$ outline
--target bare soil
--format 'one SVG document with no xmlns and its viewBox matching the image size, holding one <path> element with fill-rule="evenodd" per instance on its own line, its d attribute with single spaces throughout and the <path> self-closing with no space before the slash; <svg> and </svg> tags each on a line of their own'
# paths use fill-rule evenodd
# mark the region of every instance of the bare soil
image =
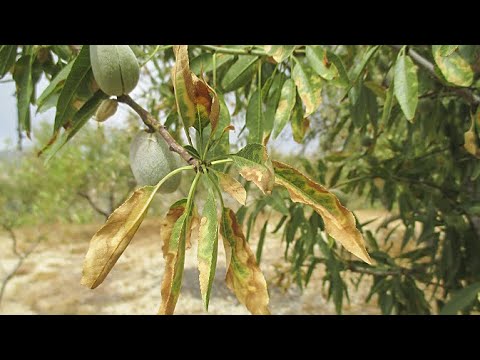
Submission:
<svg viewBox="0 0 480 360">
<path fill-rule="evenodd" d="M 0 314 L 156 314 L 160 303 L 160 287 L 163 275 L 164 265 L 159 238 L 159 218 L 145 220 L 132 242 L 117 263 L 102 285 L 93 291 L 80 285 L 83 259 L 91 237 L 102 224 L 75 226 L 56 225 L 24 229 L 19 233 L 19 241 L 23 244 L 40 233 L 46 234 L 46 238 L 26 260 L 15 277 L 7 286 L 0 308 Z M 302 291 L 294 284 L 288 286 L 288 276 L 281 281 L 279 275 L 285 273 L 288 265 L 283 259 L 283 248 L 279 236 L 268 234 L 265 243 L 261 266 L 269 284 L 271 310 L 272 314 L 335 314 L 334 304 L 326 298 L 326 287 L 322 289 L 323 266 L 317 267 L 307 288 Z M 198 271 L 196 267 L 196 243 L 187 252 L 182 292 L 176 307 L 176 314 L 207 314 L 203 307 L 198 284 Z M 225 269 L 225 257 L 223 246 L 219 246 L 217 272 L 213 287 L 208 314 L 248 314 L 247 310 L 237 300 L 224 283 Z M 379 314 L 374 297 L 368 305 L 364 303 L 371 284 L 366 278 L 356 290 L 349 280 L 350 303 L 344 305 L 343 314 Z M 9 238 L 3 233 L 0 237 L 0 279 L 15 265 L 15 259 Z M 370 226 L 373 230 L 389 213 L 376 210 L 361 210 L 355 212 L 361 222 L 377 218 Z M 253 234 L 259 234 L 263 221 L 258 221 Z M 250 242 L 255 252 L 257 239 L 253 236 Z M 276 222 L 270 222 L 269 233 Z"/>
</svg>

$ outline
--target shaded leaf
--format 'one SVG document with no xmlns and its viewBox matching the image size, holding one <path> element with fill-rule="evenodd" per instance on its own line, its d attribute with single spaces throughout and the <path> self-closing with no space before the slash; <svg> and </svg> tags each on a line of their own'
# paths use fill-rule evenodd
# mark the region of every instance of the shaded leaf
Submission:
<svg viewBox="0 0 480 360">
<path fill-rule="evenodd" d="M 30 103 L 33 92 L 32 69 L 32 64 L 33 60 L 32 55 L 24 55 L 18 59 L 14 67 L 13 78 L 16 84 L 17 106 L 18 121 L 22 129 L 26 131 L 28 137 L 30 137 L 31 125 L 30 120 Z"/>
<path fill-rule="evenodd" d="M 235 294 L 238 300 L 247 307 L 252 314 L 270 314 L 268 307 L 269 298 L 266 281 L 244 236 L 240 226 L 237 222 L 234 212 L 228 208 L 224 208 L 222 212 L 221 225 L 220 229 L 227 257 L 227 268 L 226 281 L 227 285 Z"/>
<path fill-rule="evenodd" d="M 12 67 L 15 63 L 16 56 L 17 52 L 17 45 L 0 45 L 0 79 L 8 72 L 9 72 Z"/>
<path fill-rule="evenodd" d="M 317 110 L 320 105 L 322 100 L 321 95 L 321 88 L 322 82 L 321 77 L 315 74 L 311 68 L 303 64 L 295 58 L 296 63 L 292 72 L 292 78 L 295 82 L 299 94 L 306 108 L 304 117 L 307 117 Z"/>
<path fill-rule="evenodd" d="M 438 48 L 439 53 L 442 57 L 446 57 L 451 55 L 452 53 L 458 49 L 459 45 L 439 45 L 439 50 Z"/>
<path fill-rule="evenodd" d="M 257 245 L 256 254 L 256 260 L 259 265 L 260 263 L 263 250 L 264 242 L 268 225 L 268 220 L 267 220 L 262 228 L 261 232 L 260 233 L 259 240 Z"/>
<path fill-rule="evenodd" d="M 335 65 L 329 61 L 329 56 L 328 52 L 324 50 L 321 46 L 316 45 L 314 46 L 306 46 L 306 56 L 311 66 L 315 71 L 320 76 L 327 80 L 331 80 L 339 75 L 338 71 Z"/>
<path fill-rule="evenodd" d="M 264 139 L 269 137 L 274 126 L 274 121 L 276 113 L 277 108 L 280 100 L 283 83 L 283 74 L 277 74 L 273 80 L 267 95 L 263 94 L 267 96 L 266 101 L 266 108 L 263 121 Z M 261 141 L 264 143 L 264 140 Z"/>
<path fill-rule="evenodd" d="M 416 67 L 410 57 L 406 55 L 404 51 L 401 51 L 396 61 L 395 70 L 394 93 L 407 120 L 412 122 L 414 117 L 418 102 L 418 81 Z"/>
<path fill-rule="evenodd" d="M 106 222 L 102 227 L 93 237 L 90 242 L 89 248 L 84 260 L 81 284 L 93 289 L 100 285 L 108 274 L 128 245 L 138 229 L 146 214 L 153 197 L 159 188 L 159 184 L 155 186 L 146 186 L 137 190 L 118 208 L 110 215 Z"/>
<path fill-rule="evenodd" d="M 218 224 L 215 197 L 212 191 L 210 190 L 204 207 L 202 217 L 200 223 L 198 242 L 198 250 L 197 254 L 198 262 L 200 288 L 205 309 L 208 311 L 208 307 L 211 290 L 215 274 L 218 248 Z"/>
<path fill-rule="evenodd" d="M 265 45 L 264 48 L 268 55 L 272 56 L 274 60 L 278 63 L 282 62 L 286 59 L 292 54 L 295 49 L 295 45 Z"/>
<path fill-rule="evenodd" d="M 247 55 L 245 56 L 240 56 L 236 62 L 231 66 L 225 74 L 222 80 L 221 84 L 225 92 L 228 92 L 239 88 L 247 84 L 252 77 L 255 71 L 255 63 L 258 59 L 258 56 L 253 56 Z"/>
<path fill-rule="evenodd" d="M 475 124 L 473 116 L 471 126 L 467 132 L 465 132 L 464 137 L 464 146 L 465 150 L 477 158 L 480 158 L 480 149 L 478 145 L 478 141 L 477 136 L 475 130 Z"/>
<path fill-rule="evenodd" d="M 275 139 L 281 132 L 288 122 L 295 104 L 296 96 L 295 82 L 291 79 L 287 79 L 283 84 L 277 108 L 276 109 L 274 120 L 274 128 L 273 135 Z"/>
<path fill-rule="evenodd" d="M 216 170 L 215 174 L 217 177 L 220 185 L 223 191 L 227 192 L 229 194 L 237 201 L 242 205 L 246 205 L 246 200 L 247 194 L 245 189 L 241 183 L 235 179 L 230 175 Z"/>
<path fill-rule="evenodd" d="M 275 179 L 274 178 L 274 173 L 272 163 L 268 156 L 266 149 L 262 144 L 249 144 L 248 145 L 235 154 L 231 155 L 234 165 L 238 168 L 240 175 L 246 179 L 246 180 L 254 182 L 264 194 L 270 194 L 273 188 Z"/>
<path fill-rule="evenodd" d="M 260 93 L 257 89 L 252 95 L 248 104 L 246 115 L 246 126 L 249 131 L 248 136 L 248 143 L 262 143 L 263 137 L 263 118 L 262 103 Z"/>
<path fill-rule="evenodd" d="M 213 53 L 202 53 L 191 61 L 190 66 L 191 71 L 198 75 L 199 75 L 203 72 L 205 73 L 213 70 Z M 229 61 L 234 60 L 234 55 L 228 54 L 216 53 L 216 65 L 217 69 Z"/>
<path fill-rule="evenodd" d="M 346 249 L 367 263 L 371 264 L 371 260 L 365 248 L 365 242 L 361 234 L 356 227 L 354 215 L 341 204 L 337 197 L 322 186 L 307 177 L 288 165 L 273 160 L 275 172 L 275 180 L 276 184 L 286 187 L 291 197 L 292 201 L 302 203 L 310 206 L 323 218 L 327 233 L 342 244 Z"/>
<path fill-rule="evenodd" d="M 231 126 L 231 120 L 229 111 L 224 99 L 223 95 L 218 94 L 219 110 L 219 117 L 217 126 L 222 132 L 218 134 L 215 138 L 214 142 L 217 143 L 214 149 L 208 154 L 212 157 L 224 155 L 229 153 L 230 151 L 229 131 L 233 129 Z"/>
<path fill-rule="evenodd" d="M 394 78 L 392 78 L 392 82 L 391 82 L 386 94 L 383 110 L 382 115 L 382 124 L 384 124 L 384 126 L 388 123 L 393 105 L 394 101 Z"/>
<path fill-rule="evenodd" d="M 292 113 L 291 120 L 291 124 L 293 136 L 294 140 L 298 143 L 303 143 L 303 140 L 309 128 L 310 123 L 308 119 L 304 115 L 303 108 L 301 104 L 301 100 L 297 94 L 297 99 L 294 107 Z"/>
<path fill-rule="evenodd" d="M 480 282 L 476 282 L 454 293 L 452 297 L 448 303 L 442 308 L 439 314 L 442 315 L 455 315 L 466 308 L 474 302 L 480 292 Z"/>
<path fill-rule="evenodd" d="M 469 63 L 463 58 L 459 52 L 455 51 L 450 53 L 450 55 L 442 55 L 442 53 L 448 53 L 448 49 L 442 48 L 442 45 L 433 45 L 432 48 L 433 56 L 436 64 L 447 81 L 458 86 L 469 86 L 472 84 L 474 75 L 473 71 Z"/>
</svg>

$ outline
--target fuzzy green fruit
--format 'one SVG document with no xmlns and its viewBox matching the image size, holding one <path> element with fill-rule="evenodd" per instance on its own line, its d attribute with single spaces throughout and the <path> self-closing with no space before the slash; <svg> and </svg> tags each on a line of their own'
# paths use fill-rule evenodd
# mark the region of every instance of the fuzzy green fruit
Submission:
<svg viewBox="0 0 480 360">
<path fill-rule="evenodd" d="M 118 107 L 118 103 L 116 100 L 108 99 L 102 101 L 95 114 L 94 119 L 99 122 L 103 122 L 105 121 L 116 113 Z"/>
<path fill-rule="evenodd" d="M 90 57 L 93 74 L 98 85 L 102 91 L 111 96 L 119 96 L 130 93 L 136 86 L 139 80 L 140 70 L 137 59 L 134 53 L 128 45 L 90 45 Z"/>
<path fill-rule="evenodd" d="M 167 144 L 158 133 L 149 133 L 142 130 L 134 137 L 130 146 L 130 165 L 135 178 L 137 182 L 140 186 L 149 185 L 154 186 L 164 177 L 169 173 L 179 167 L 179 160 L 178 155 L 170 151 Z M 165 182 L 160 188 L 158 192 L 167 193 L 174 192 L 178 187 L 181 181 L 181 174 L 176 174 Z"/>
</svg>

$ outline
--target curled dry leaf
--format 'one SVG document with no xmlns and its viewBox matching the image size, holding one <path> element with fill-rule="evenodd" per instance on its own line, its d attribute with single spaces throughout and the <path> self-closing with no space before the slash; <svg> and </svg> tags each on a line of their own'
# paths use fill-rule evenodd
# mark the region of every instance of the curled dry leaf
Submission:
<svg viewBox="0 0 480 360">
<path fill-rule="evenodd" d="M 111 214 L 102 228 L 95 234 L 91 240 L 90 245 L 83 264 L 83 275 L 81 280 L 81 284 L 93 289 L 100 285 L 108 274 L 128 245 L 138 229 L 144 218 L 151 202 L 159 186 L 146 186 L 137 190 L 118 208 Z"/>
<path fill-rule="evenodd" d="M 307 177 L 295 169 L 281 162 L 273 161 L 275 172 L 275 180 L 276 184 L 284 186 L 289 192 L 292 201 L 302 203 L 311 206 L 323 219 L 325 224 L 325 228 L 328 234 L 343 245 L 347 250 L 367 263 L 372 264 L 371 260 L 365 246 L 365 241 L 362 235 L 356 227 L 355 219 L 352 213 L 341 204 L 337 197 L 322 186 Z"/>
<path fill-rule="evenodd" d="M 237 201 L 242 205 L 246 205 L 246 198 L 247 196 L 246 191 L 242 184 L 230 175 L 222 172 L 217 171 L 214 173 L 218 176 L 219 183 L 222 189 L 229 194 Z"/>
<path fill-rule="evenodd" d="M 221 233 L 227 257 L 227 267 L 226 284 L 235 294 L 238 300 L 253 314 L 265 315 L 270 313 L 268 306 L 269 298 L 266 281 L 256 261 L 255 257 L 246 240 L 241 228 L 236 219 L 235 214 L 230 208 L 224 208 L 222 213 L 221 226 Z"/>
</svg>

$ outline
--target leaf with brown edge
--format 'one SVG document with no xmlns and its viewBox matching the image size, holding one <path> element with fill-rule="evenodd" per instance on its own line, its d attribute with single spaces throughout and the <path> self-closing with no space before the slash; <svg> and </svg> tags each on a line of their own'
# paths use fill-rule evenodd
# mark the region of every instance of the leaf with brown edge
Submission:
<svg viewBox="0 0 480 360">
<path fill-rule="evenodd" d="M 238 168 L 240 175 L 246 179 L 246 180 L 254 182 L 264 194 L 270 194 L 273 188 L 275 180 L 274 171 L 271 160 L 269 158 L 265 146 L 258 144 L 249 144 L 235 154 L 231 155 L 234 165 Z"/>
<path fill-rule="evenodd" d="M 328 234 L 342 244 L 347 250 L 367 263 L 372 264 L 371 260 L 365 246 L 365 241 L 363 237 L 356 227 L 355 219 L 352 213 L 341 204 L 337 197 L 322 186 L 307 177 L 292 167 L 277 161 L 273 161 L 273 165 L 275 170 L 275 183 L 284 186 L 288 191 L 292 201 L 302 203 L 311 206 L 323 219 L 325 224 L 325 228 Z"/>
<path fill-rule="evenodd" d="M 214 195 L 210 188 L 204 207 L 199 229 L 198 238 L 198 244 L 197 255 L 198 263 L 200 288 L 203 302 L 206 310 L 208 311 L 208 308 L 212 285 L 215 276 L 218 248 L 218 224 L 216 203 Z"/>
<path fill-rule="evenodd" d="M 259 315 L 265 315 L 270 314 L 268 306 L 269 302 L 269 298 L 266 281 L 256 261 L 255 256 L 246 241 L 245 237 L 233 211 L 228 208 L 224 208 L 222 212 L 221 224 L 220 229 L 227 257 L 227 265 L 226 284 L 235 294 L 237 298 L 252 314 Z"/>
<path fill-rule="evenodd" d="M 178 219 L 183 213 L 185 211 L 185 207 L 187 202 L 186 198 L 177 201 L 171 205 L 167 213 L 164 218 L 162 218 L 160 226 L 161 226 L 160 231 L 160 237 L 162 245 L 162 250 L 164 259 L 168 253 L 169 240 L 171 236 L 173 228 L 175 224 Z"/>
<path fill-rule="evenodd" d="M 475 117 L 472 117 L 472 121 L 471 126 L 467 132 L 465 132 L 464 137 L 464 147 L 468 153 L 469 153 L 477 158 L 480 158 L 480 149 L 478 145 L 476 132 L 475 131 Z"/>
<path fill-rule="evenodd" d="M 246 205 L 246 200 L 247 194 L 245 189 L 242 184 L 230 175 L 219 171 L 215 171 L 215 175 L 217 176 L 221 189 L 226 192 L 242 205 Z"/>
<path fill-rule="evenodd" d="M 138 229 L 146 214 L 153 197 L 158 189 L 158 185 L 154 186 L 146 186 L 137 190 L 118 208 L 111 214 L 104 225 L 92 238 L 83 265 L 83 275 L 81 280 L 81 284 L 93 289 L 100 285 L 108 274 L 128 245 Z"/>
</svg>

